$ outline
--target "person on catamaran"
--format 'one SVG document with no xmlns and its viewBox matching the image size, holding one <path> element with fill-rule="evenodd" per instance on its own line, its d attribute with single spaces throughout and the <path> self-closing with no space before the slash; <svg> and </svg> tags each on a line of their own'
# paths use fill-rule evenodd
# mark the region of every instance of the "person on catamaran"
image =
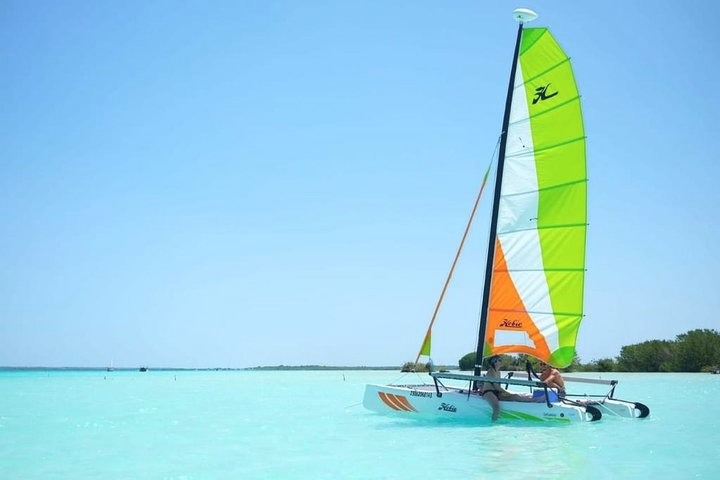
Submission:
<svg viewBox="0 0 720 480">
<path fill-rule="evenodd" d="M 540 365 L 541 371 L 540 380 L 545 383 L 551 388 L 556 389 L 560 398 L 564 398 L 566 394 L 564 381 L 559 371 L 542 361 Z"/>
<path fill-rule="evenodd" d="M 533 398 L 529 395 L 514 394 L 502 388 L 500 383 L 488 382 L 483 382 L 479 393 L 491 406 L 493 410 L 492 419 L 494 422 L 498 419 L 500 412 L 500 401 L 509 401 L 532 402 Z M 500 355 L 494 355 L 488 359 L 488 369 L 485 376 L 493 378 L 501 378 L 499 367 L 500 359 Z"/>
</svg>

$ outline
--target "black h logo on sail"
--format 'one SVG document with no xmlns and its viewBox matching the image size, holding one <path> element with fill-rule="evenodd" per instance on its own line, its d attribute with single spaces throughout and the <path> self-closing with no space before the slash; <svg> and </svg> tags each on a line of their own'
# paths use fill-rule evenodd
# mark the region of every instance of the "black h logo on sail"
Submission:
<svg viewBox="0 0 720 480">
<path fill-rule="evenodd" d="M 543 101 L 553 97 L 557 95 L 558 91 L 548 94 L 547 90 L 551 83 L 541 87 L 536 88 L 535 95 L 532 104 L 535 105 L 538 101 L 543 100 Z"/>
</svg>

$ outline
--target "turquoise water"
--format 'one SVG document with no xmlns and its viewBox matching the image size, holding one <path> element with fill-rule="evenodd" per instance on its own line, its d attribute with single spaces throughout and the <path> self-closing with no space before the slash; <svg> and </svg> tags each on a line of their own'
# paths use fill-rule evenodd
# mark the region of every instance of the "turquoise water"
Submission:
<svg viewBox="0 0 720 480">
<path fill-rule="evenodd" d="M 716 414 L 720 391 L 720 374 L 615 374 L 620 381 L 616 396 L 645 402 L 652 409 L 649 419 L 609 419 L 602 422 L 567 426 L 541 426 L 525 424 L 465 425 L 413 421 L 369 413 L 360 405 L 365 382 L 386 383 L 400 378 L 398 372 L 376 371 L 267 372 L 261 371 L 138 372 L 0 371 L 0 479 L 146 478 L 151 479 L 399 479 L 422 478 L 651 478 L 716 478 L 720 460 L 720 423 Z"/>
</svg>

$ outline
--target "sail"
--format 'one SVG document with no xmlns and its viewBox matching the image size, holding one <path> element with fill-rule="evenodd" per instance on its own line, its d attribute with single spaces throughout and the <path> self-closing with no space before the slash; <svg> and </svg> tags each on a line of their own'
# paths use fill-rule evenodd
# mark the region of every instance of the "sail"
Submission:
<svg viewBox="0 0 720 480">
<path fill-rule="evenodd" d="M 431 332 L 430 328 L 427 332 L 420 350 L 418 357 L 419 359 L 419 356 L 424 355 L 429 357 L 431 354 Z M 417 364 L 417 358 L 415 363 Z"/>
<path fill-rule="evenodd" d="M 568 366 L 574 358 L 576 339 L 583 315 L 583 301 L 587 215 L 587 183 L 584 130 L 579 96 L 569 59 L 546 28 L 527 28 L 522 30 L 511 104 L 498 209 L 497 233 L 495 239 L 491 285 L 484 343 L 484 355 L 507 353 L 529 354 L 558 367 Z"/>
</svg>

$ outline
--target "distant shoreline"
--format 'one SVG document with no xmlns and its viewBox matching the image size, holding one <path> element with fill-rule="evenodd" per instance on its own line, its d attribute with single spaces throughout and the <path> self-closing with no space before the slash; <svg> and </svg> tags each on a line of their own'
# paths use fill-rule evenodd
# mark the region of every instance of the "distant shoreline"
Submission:
<svg viewBox="0 0 720 480">
<path fill-rule="evenodd" d="M 292 366 L 280 365 L 278 366 L 233 367 L 213 367 L 197 368 L 175 367 L 146 367 L 148 371 L 255 371 L 259 370 L 264 371 L 318 371 L 357 370 L 400 370 L 400 366 L 334 366 L 306 365 Z M 99 371 L 106 372 L 115 371 L 119 372 L 130 371 L 139 371 L 141 367 L 114 367 L 109 370 L 108 367 L 54 367 L 32 366 L 0 366 L 0 371 Z"/>
<path fill-rule="evenodd" d="M 209 367 L 205 368 L 167 367 L 147 368 L 141 371 L 141 367 L 121 367 L 108 369 L 108 367 L 50 367 L 34 366 L 30 367 L 24 366 L 0 366 L 0 373 L 5 372 L 99 372 L 107 373 L 118 372 L 144 372 L 148 371 L 159 372 L 172 372 L 247 371 L 393 371 L 402 372 L 401 367 L 395 366 L 328 366 L 310 365 L 290 366 L 281 365 L 277 366 L 235 367 Z M 603 374 L 622 373 L 709 373 L 720 374 L 720 370 L 708 372 L 637 372 L 617 371 L 613 372 L 601 371 L 580 371 L 567 373 L 599 373 Z M 457 369 L 455 367 L 442 367 L 441 371 Z"/>
</svg>

